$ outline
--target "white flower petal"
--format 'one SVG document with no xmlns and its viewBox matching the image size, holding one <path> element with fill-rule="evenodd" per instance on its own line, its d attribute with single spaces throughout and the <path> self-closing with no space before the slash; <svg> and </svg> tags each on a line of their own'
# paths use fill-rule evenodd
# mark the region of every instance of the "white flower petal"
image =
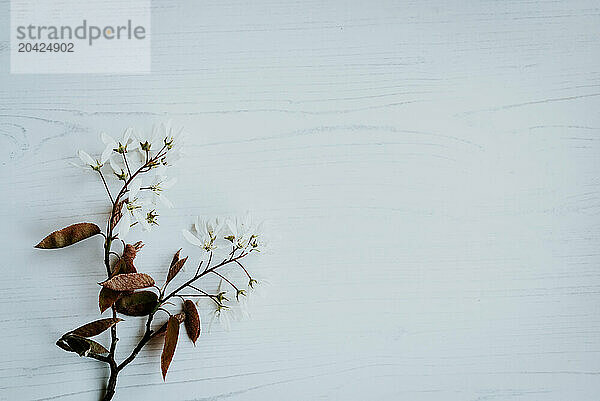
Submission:
<svg viewBox="0 0 600 401">
<path fill-rule="evenodd" d="M 202 221 L 200 217 L 201 216 L 197 216 L 194 224 L 194 228 L 197 233 L 201 233 Z"/>
<path fill-rule="evenodd" d="M 100 137 L 102 141 L 105 145 L 116 145 L 116 141 L 110 136 L 104 132 L 103 131 L 100 135 Z M 117 146 L 112 146 L 115 147 Z"/>
<path fill-rule="evenodd" d="M 158 195 L 159 200 L 167 207 L 169 208 L 173 208 L 174 206 L 174 204 L 163 194 L 159 194 L 161 195 Z"/>
<path fill-rule="evenodd" d="M 119 239 L 124 240 L 130 230 L 131 222 L 129 214 L 129 212 L 124 204 L 122 211 L 122 216 L 117 225 L 115 228 L 115 230 Z"/>
<path fill-rule="evenodd" d="M 236 221 L 228 220 L 227 219 L 226 224 L 231 234 L 237 239 L 238 237 L 238 226 L 236 223 Z"/>
<path fill-rule="evenodd" d="M 112 169 L 116 174 L 121 174 L 123 168 L 117 164 L 117 162 L 112 158 L 108 160 Z"/>
<path fill-rule="evenodd" d="M 101 163 L 103 164 L 112 156 L 113 150 L 114 148 L 109 145 L 103 151 L 101 155 Z"/>
<path fill-rule="evenodd" d="M 129 192 L 128 198 L 129 196 L 130 201 L 133 201 L 137 196 L 140 190 L 141 186 L 141 182 L 139 179 L 135 179 L 129 184 L 128 188 Z"/>
<path fill-rule="evenodd" d="M 123 145 L 127 145 L 132 136 L 133 128 L 129 127 L 124 131 L 124 132 L 121 144 L 122 143 Z"/>
<path fill-rule="evenodd" d="M 89 154 L 82 150 L 78 150 L 77 154 L 84 164 L 91 166 L 95 166 L 97 164 L 96 162 Z"/>
<path fill-rule="evenodd" d="M 73 166 L 81 169 L 87 170 L 90 168 L 87 166 L 83 166 L 83 165 L 72 162 L 68 162 L 69 164 Z"/>
<path fill-rule="evenodd" d="M 185 239 L 191 244 L 202 248 L 204 244 L 195 236 L 192 233 L 185 229 L 184 230 L 183 228 L 182 233 Z"/>
<path fill-rule="evenodd" d="M 175 185 L 177 181 L 177 178 L 175 177 L 163 181 L 160 185 L 162 189 L 168 189 Z"/>
</svg>

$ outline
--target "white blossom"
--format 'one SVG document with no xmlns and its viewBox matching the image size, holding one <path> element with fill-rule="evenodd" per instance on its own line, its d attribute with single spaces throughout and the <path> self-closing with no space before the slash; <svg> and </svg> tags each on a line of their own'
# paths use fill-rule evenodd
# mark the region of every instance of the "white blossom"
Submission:
<svg viewBox="0 0 600 401">
<path fill-rule="evenodd" d="M 171 125 L 170 121 L 153 125 L 152 129 L 148 135 L 144 135 L 136 132 L 131 135 L 135 138 L 136 146 L 139 152 L 135 152 L 141 159 L 144 164 L 146 160 L 156 156 L 162 150 L 160 159 L 153 164 L 152 169 L 161 169 L 160 175 L 164 175 L 164 166 L 171 165 L 182 156 L 183 139 L 184 137 L 183 129 L 174 129 Z"/>
<path fill-rule="evenodd" d="M 167 162 L 168 165 L 172 165 L 182 157 L 186 135 L 182 127 L 177 129 L 173 127 L 170 120 L 162 126 L 164 138 L 164 143 L 169 151 Z"/>
<path fill-rule="evenodd" d="M 176 177 L 170 179 L 165 176 L 156 175 L 152 184 L 150 184 L 149 189 L 154 196 L 152 198 L 153 203 L 156 204 L 157 200 L 167 207 L 172 208 L 174 207 L 173 203 L 168 199 L 164 193 L 164 190 L 171 188 L 177 181 Z"/>
<path fill-rule="evenodd" d="M 199 247 L 207 252 L 215 251 L 219 246 L 219 240 L 224 227 L 223 222 L 218 218 L 208 219 L 197 217 L 194 227 L 197 235 L 195 235 L 189 231 L 184 229 L 182 233 L 185 239 L 192 245 Z"/>
<path fill-rule="evenodd" d="M 127 200 L 123 204 L 121 211 L 122 216 L 118 223 L 115 227 L 114 231 L 120 239 L 124 240 L 125 236 L 129 233 L 131 227 L 138 224 L 139 224 L 145 232 L 150 229 L 152 225 L 157 225 L 156 219 L 157 215 L 155 210 L 150 208 L 151 204 L 150 201 L 139 196 L 141 192 L 140 181 L 139 179 L 135 179 L 128 185 Z"/>
<path fill-rule="evenodd" d="M 148 152 L 154 152 L 158 151 L 163 147 L 164 143 L 163 129 L 161 129 L 162 124 L 154 125 L 149 135 L 144 135 L 139 133 L 135 133 L 136 140 L 139 142 L 139 148 L 140 152 L 144 155 Z"/>
<path fill-rule="evenodd" d="M 118 177 L 119 179 L 124 181 L 129 178 L 129 175 L 127 169 L 126 171 L 126 166 L 118 164 L 118 162 L 113 158 L 109 158 L 109 163 L 114 173 L 114 175 Z"/>
<path fill-rule="evenodd" d="M 83 165 L 78 164 L 70 162 L 70 164 L 77 167 L 84 169 L 90 169 L 98 172 L 107 160 L 101 156 L 100 160 L 92 158 L 88 153 L 82 150 L 78 150 L 77 154 L 81 161 L 82 161 Z"/>
<path fill-rule="evenodd" d="M 247 214 L 241 218 L 228 219 L 226 222 L 229 232 L 224 238 L 228 240 L 238 249 L 244 249 L 249 248 L 258 251 L 262 242 L 262 233 L 263 223 L 255 224 L 252 220 L 251 214 Z"/>
<path fill-rule="evenodd" d="M 241 318 L 248 317 L 247 308 L 247 302 L 242 303 L 235 300 L 235 298 L 232 300 L 227 297 L 227 292 L 223 287 L 231 285 L 222 279 L 219 282 L 216 293 L 220 294 L 218 303 L 212 301 L 212 310 L 209 325 L 209 331 L 211 331 L 214 322 L 218 322 L 226 331 L 230 331 L 231 323 L 235 320 L 240 320 Z"/>
<path fill-rule="evenodd" d="M 102 158 L 108 160 L 114 153 L 123 154 L 130 152 L 138 146 L 136 142 L 133 137 L 133 128 L 127 128 L 124 132 L 122 136 L 118 141 L 114 139 L 106 133 L 102 132 L 100 136 L 102 141 L 105 145 L 105 149 L 102 153 Z"/>
</svg>

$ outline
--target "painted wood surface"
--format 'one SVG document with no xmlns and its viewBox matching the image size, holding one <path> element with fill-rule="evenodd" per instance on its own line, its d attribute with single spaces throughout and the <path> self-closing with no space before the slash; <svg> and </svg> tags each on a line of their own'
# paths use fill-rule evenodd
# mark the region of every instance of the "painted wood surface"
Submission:
<svg viewBox="0 0 600 401">
<path fill-rule="evenodd" d="M 253 259 L 249 267 L 269 277 L 267 296 L 257 301 L 250 320 L 236 322 L 228 332 L 217 326 L 202 335 L 196 348 L 187 343 L 178 348 L 166 384 L 160 376 L 160 343 L 152 343 L 120 377 L 116 400 L 182 400 L 597 400 L 600 393 L 600 113 L 600 9 L 595 1 L 407 2 L 239 1 L 181 2 L 153 1 L 152 40 L 153 74 L 138 76 L 70 75 L 10 75 L 8 30 L 0 32 L 0 239 L 0 297 L 2 352 L 0 395 L 1 400 L 98 400 L 108 372 L 103 364 L 66 353 L 53 344 L 63 332 L 97 317 L 97 283 L 103 279 L 99 238 L 61 252 L 41 252 L 32 248 L 46 233 L 76 221 L 102 221 L 108 208 L 102 187 L 95 177 L 68 166 L 77 149 L 100 152 L 99 131 L 117 134 L 128 125 L 148 128 L 155 122 L 171 118 L 190 132 L 188 152 L 171 197 L 177 207 L 162 212 L 160 230 L 139 236 L 148 244 L 138 261 L 150 274 L 162 275 L 173 251 L 184 244 L 179 229 L 189 227 L 195 215 L 240 214 L 248 210 L 268 223 L 270 252 Z M 129 349 L 141 331 L 139 319 L 122 322 L 120 349 Z M 0 26 L 9 25 L 9 1 L 0 0 Z"/>
</svg>

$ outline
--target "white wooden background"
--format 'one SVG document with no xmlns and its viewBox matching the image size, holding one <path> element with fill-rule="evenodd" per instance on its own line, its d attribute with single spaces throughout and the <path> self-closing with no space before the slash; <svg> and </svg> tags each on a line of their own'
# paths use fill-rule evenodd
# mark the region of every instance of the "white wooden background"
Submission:
<svg viewBox="0 0 600 401">
<path fill-rule="evenodd" d="M 49 231 L 83 220 L 101 222 L 107 209 L 101 186 L 94 178 L 68 166 L 78 148 L 100 152 L 97 135 L 102 129 L 117 135 L 127 125 L 147 126 L 170 117 L 191 132 L 189 152 L 171 196 L 177 208 L 163 212 L 160 230 L 140 236 L 148 245 L 140 255 L 137 267 L 160 277 L 173 251 L 184 243 L 179 233 L 196 215 L 235 214 L 249 210 L 269 223 L 271 253 L 253 259 L 251 269 L 268 274 L 272 285 L 253 311 L 253 319 L 234 324 L 230 332 L 214 327 L 194 348 L 182 341 L 165 384 L 159 375 L 160 342 L 155 342 L 120 376 L 117 400 L 597 400 L 600 395 L 600 5 L 595 1 L 280 1 L 153 1 L 153 74 L 144 76 L 64 75 L 9 75 L 8 28 L 0 33 L 0 238 L 0 337 L 2 341 L 0 396 L 2 400 L 97 400 L 108 372 L 103 364 L 61 351 L 53 342 L 65 331 L 97 317 L 97 284 L 103 277 L 99 238 L 61 252 L 41 252 L 31 247 Z M 130 318 L 120 326 L 122 350 L 134 343 L 141 321 Z M 0 0 L 0 27 L 9 26 L 9 0 Z"/>
</svg>

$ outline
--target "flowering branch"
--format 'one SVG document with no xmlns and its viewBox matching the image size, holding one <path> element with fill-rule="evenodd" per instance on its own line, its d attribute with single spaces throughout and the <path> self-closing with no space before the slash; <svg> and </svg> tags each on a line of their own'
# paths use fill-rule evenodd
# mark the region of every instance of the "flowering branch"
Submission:
<svg viewBox="0 0 600 401">
<path fill-rule="evenodd" d="M 99 302 L 100 312 L 111 309 L 111 317 L 94 321 L 66 333 L 57 341 L 57 345 L 65 350 L 109 364 L 110 374 L 103 400 L 111 400 L 115 393 L 119 373 L 132 362 L 151 339 L 164 334 L 164 346 L 160 361 L 164 380 L 177 346 L 180 325 L 184 324 L 188 336 L 195 345 L 201 331 L 201 321 L 196 305 L 187 298 L 210 299 L 213 310 L 212 317 L 227 323 L 225 312 L 235 309 L 220 286 L 224 281 L 235 289 L 238 305 L 240 296 L 246 296 L 246 291 L 217 270 L 229 266 L 240 267 L 247 277 L 251 288 L 257 283 L 240 261 L 261 247 L 260 226 L 254 225 L 247 217 L 243 219 L 212 220 L 196 219 L 195 234 L 187 230 L 181 230 L 185 239 L 208 254 L 207 263 L 200 261 L 194 275 L 166 294 L 167 287 L 182 270 L 188 258 L 180 258 L 180 249 L 174 255 L 163 285 L 159 287 L 150 275 L 138 272 L 133 261 L 144 244 L 140 241 L 130 245 L 124 241 L 133 227 L 139 227 L 146 230 L 158 224 L 155 204 L 157 200 L 168 207 L 173 205 L 165 196 L 163 191 L 174 184 L 174 179 L 166 180 L 164 172 L 180 154 L 183 136 L 165 124 L 154 129 L 150 137 L 143 138 L 129 128 L 118 142 L 106 134 L 100 134 L 106 147 L 98 160 L 83 151 L 77 152 L 84 168 L 98 173 L 111 203 L 111 207 L 104 234 L 94 223 L 79 223 L 51 233 L 35 247 L 45 249 L 62 248 L 99 234 L 104 237 L 103 256 L 107 277 L 100 285 Z M 119 363 L 115 358 L 118 341 L 117 326 L 121 320 L 120 315 L 146 317 L 144 333 L 127 358 Z M 221 278 L 217 291 L 213 294 L 199 287 L 200 279 L 212 273 Z M 122 184 L 115 198 L 112 193 L 102 170 L 108 164 L 112 168 L 114 175 Z M 90 338 L 110 329 L 110 345 L 108 349 Z M 164 311 L 169 319 L 153 331 L 152 324 L 158 311 Z M 176 296 L 182 300 L 182 311 L 177 313 L 167 310 Z M 233 247 L 220 262 L 213 264 L 213 254 L 229 247 Z M 112 250 L 113 242 L 118 239 L 123 245 L 122 255 Z M 155 172 L 153 183 L 142 185 L 148 172 Z M 110 254 L 118 256 L 111 266 Z"/>
</svg>

